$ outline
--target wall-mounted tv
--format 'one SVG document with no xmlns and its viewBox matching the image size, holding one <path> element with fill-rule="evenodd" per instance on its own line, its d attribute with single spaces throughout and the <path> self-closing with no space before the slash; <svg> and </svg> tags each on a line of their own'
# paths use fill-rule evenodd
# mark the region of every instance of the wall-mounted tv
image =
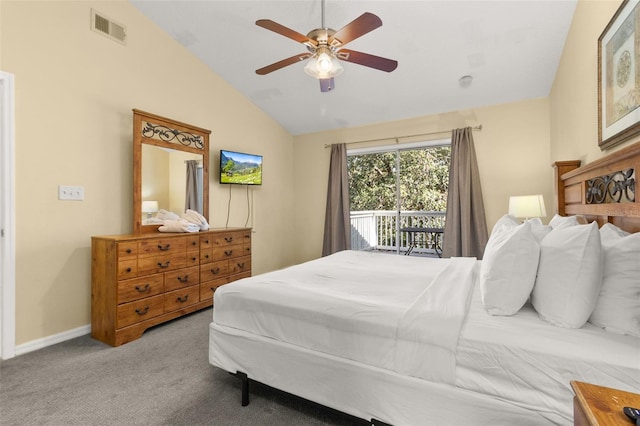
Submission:
<svg viewBox="0 0 640 426">
<path fill-rule="evenodd" d="M 220 184 L 227 184 L 256 185 L 262 185 L 262 167 L 263 157 L 260 155 L 249 154 L 225 150 L 220 150 Z"/>
</svg>

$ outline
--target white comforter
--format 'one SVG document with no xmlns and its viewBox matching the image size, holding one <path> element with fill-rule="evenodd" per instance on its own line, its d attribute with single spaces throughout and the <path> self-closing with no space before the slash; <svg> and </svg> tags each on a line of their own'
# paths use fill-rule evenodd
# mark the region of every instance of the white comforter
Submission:
<svg viewBox="0 0 640 426">
<path fill-rule="evenodd" d="M 241 329 L 263 336 L 395 371 L 403 374 L 451 384 L 455 383 L 456 347 L 460 330 L 468 309 L 470 298 L 476 277 L 477 260 L 469 258 L 457 258 L 435 262 L 416 263 L 414 259 L 367 252 L 344 251 L 312 262 L 232 283 L 219 288 L 215 294 L 214 322 L 220 325 Z"/>
</svg>

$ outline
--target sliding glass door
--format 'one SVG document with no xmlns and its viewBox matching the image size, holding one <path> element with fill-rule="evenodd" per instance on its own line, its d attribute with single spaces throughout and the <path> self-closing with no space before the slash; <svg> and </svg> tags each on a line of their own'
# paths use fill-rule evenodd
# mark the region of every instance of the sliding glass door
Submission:
<svg viewBox="0 0 640 426">
<path fill-rule="evenodd" d="M 349 190 L 351 209 L 352 249 L 370 249 L 400 252 L 406 251 L 409 245 L 409 233 L 399 231 L 405 227 L 438 227 L 443 224 L 447 195 L 450 149 L 448 145 L 441 144 L 434 146 L 400 149 L 396 147 L 371 151 L 355 150 L 349 153 L 348 159 L 349 177 Z"/>
</svg>

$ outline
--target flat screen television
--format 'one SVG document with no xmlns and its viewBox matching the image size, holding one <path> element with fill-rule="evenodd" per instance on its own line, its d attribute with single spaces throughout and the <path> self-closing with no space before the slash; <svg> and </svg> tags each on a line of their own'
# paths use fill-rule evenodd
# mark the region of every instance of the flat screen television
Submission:
<svg viewBox="0 0 640 426">
<path fill-rule="evenodd" d="M 248 154 L 239 152 L 224 150 L 220 150 L 220 184 L 227 184 L 256 185 L 262 185 L 262 167 L 263 157 L 260 155 Z"/>
</svg>

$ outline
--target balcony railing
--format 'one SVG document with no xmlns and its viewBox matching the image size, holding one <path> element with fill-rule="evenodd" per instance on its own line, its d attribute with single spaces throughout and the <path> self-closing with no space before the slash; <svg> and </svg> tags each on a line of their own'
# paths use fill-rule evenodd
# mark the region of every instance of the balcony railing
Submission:
<svg viewBox="0 0 640 426">
<path fill-rule="evenodd" d="M 401 253 L 406 252 L 411 242 L 411 235 L 406 232 L 400 232 L 400 228 L 411 227 L 434 228 L 444 228 L 446 212 L 422 211 L 401 211 L 398 215 L 398 211 L 354 211 L 350 212 L 351 232 L 351 245 L 353 250 L 376 250 L 395 251 Z M 417 246 L 412 253 L 435 253 L 436 242 L 432 240 L 434 234 L 414 235 L 418 240 Z"/>
</svg>

